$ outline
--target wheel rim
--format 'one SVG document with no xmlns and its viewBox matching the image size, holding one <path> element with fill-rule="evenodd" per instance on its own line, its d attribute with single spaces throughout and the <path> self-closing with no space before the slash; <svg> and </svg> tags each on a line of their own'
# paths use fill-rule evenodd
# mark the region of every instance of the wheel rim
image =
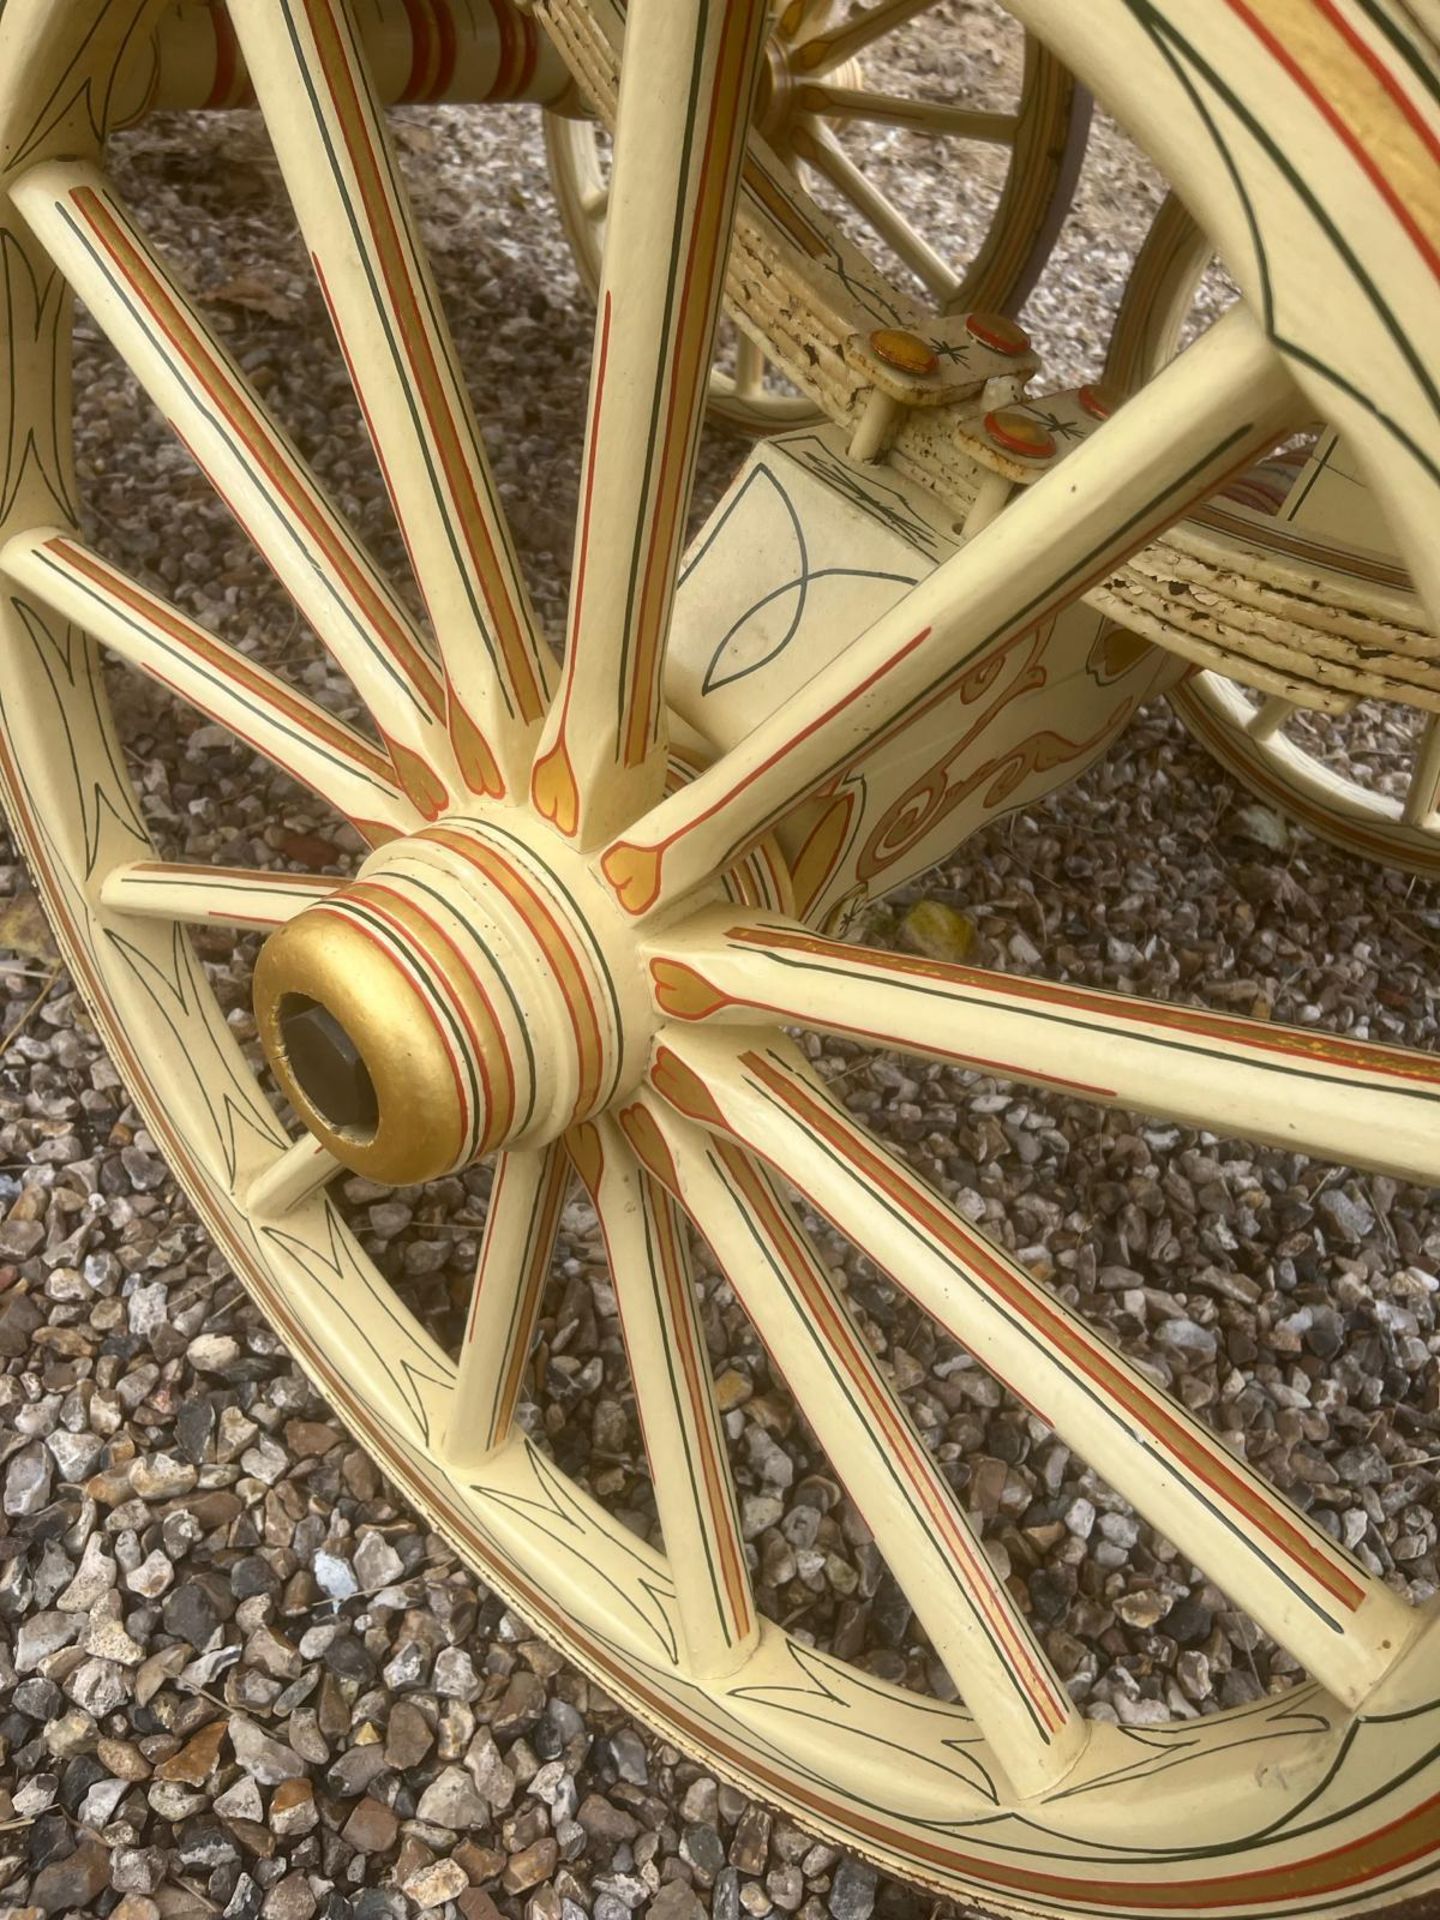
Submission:
<svg viewBox="0 0 1440 1920">
<path fill-rule="evenodd" d="M 403 218 L 389 214 L 381 145 L 360 241 L 400 274 L 393 307 L 325 252 L 350 183 L 316 167 L 297 88 L 326 72 L 337 118 L 375 140 L 341 16 L 322 0 L 280 0 L 245 17 L 248 50 L 354 364 L 443 648 L 437 660 L 353 547 L 195 315 L 62 128 L 51 159 L 20 114 L 41 63 L 73 53 L 13 12 L 6 128 L 16 153 L 11 280 L 40 306 L 10 404 L 52 394 L 59 309 L 52 251 L 255 529 L 262 548 L 358 682 L 380 671 L 385 754 L 208 645 L 204 635 L 54 527 L 71 491 L 51 409 L 7 488 L 5 768 L 10 805 L 109 1042 L 202 1215 L 313 1376 L 437 1525 L 616 1694 L 731 1775 L 900 1869 L 1004 1907 L 1095 1913 L 1337 1910 L 1381 1901 L 1434 1875 L 1434 1700 L 1431 1625 L 1362 1571 L 824 1098 L 773 1025 L 807 1023 L 961 1060 L 1007 1056 L 1019 1077 L 1077 1082 L 1132 1105 L 1161 1077 L 1173 1112 L 1434 1183 L 1436 1070 L 1430 1058 L 864 952 L 790 923 L 766 826 L 818 778 L 813 753 L 846 752 L 843 717 L 880 660 L 953 671 L 969 619 L 1023 627 L 1041 569 L 1058 603 L 1091 536 L 1127 504 L 1088 499 L 1102 456 L 1072 456 L 1086 519 L 1037 488 L 996 523 L 1008 541 L 1049 525 L 1018 592 L 1001 544 L 978 536 L 957 575 L 920 590 L 819 677 L 802 731 L 790 712 L 670 795 L 656 679 L 708 358 L 708 326 L 685 334 L 668 470 L 639 498 L 632 468 L 603 464 L 613 415 L 597 379 L 581 555 L 600 556 L 574 609 L 566 677 L 547 704 L 547 669 Z M 795 1185 L 1053 1419 L 1126 1496 L 1164 1521 L 1327 1685 L 1138 1741 L 1080 1721 L 934 1472 L 788 1209 L 774 1173 Z M 345 1021 L 332 974 L 298 972 L 288 935 L 311 916 L 366 916 L 464 1081 L 517 1081 L 507 1102 L 473 1095 L 442 1164 L 487 1143 L 505 1147 L 459 1368 L 395 1302 L 322 1194 L 345 1125 L 288 1143 L 174 925 L 238 913 L 275 929 L 277 1021 L 288 992 Z M 671 1192 L 700 1220 L 831 1444 L 912 1583 L 977 1715 L 889 1688 L 755 1620 Z M 177 675 L 187 696 L 325 793 L 376 848 L 358 880 L 341 886 L 172 868 L 152 860 L 71 618 L 146 670 Z M 569 1161 L 595 1197 L 618 1282 L 670 1555 L 645 1548 L 513 1431 L 516 1372 Z M 1237 454 L 1234 421 L 1261 447 L 1293 403 L 1255 329 L 1231 324 L 1106 430 L 1104 461 L 1138 461 L 1151 518 L 1108 535 L 1107 556 L 1165 520 L 1166 446 L 1202 491 Z M 646 305 L 665 290 L 614 269 L 605 284 L 599 350 L 612 370 L 657 345 Z M 622 701 L 616 702 L 617 523 L 659 560 L 654 598 L 627 613 Z M 745 93 L 744 34 L 699 55 L 718 124 Z M 673 10 L 635 6 L 641 97 L 662 97 L 646 62 L 677 58 Z M 550 1046 L 545 1111 L 519 1087 L 524 1032 Z M 725 254 L 723 219 L 692 258 L 714 304 Z M 713 873 L 756 847 L 732 907 L 714 906 Z M 433 402 L 423 458 L 400 458 L 417 391 Z M 1134 1787 L 1184 1768 L 1183 1807 Z M 365 1031 L 351 1033 L 383 1102 L 386 1064 Z M 278 21 L 301 22 L 311 50 L 290 67 Z M 905 1496 L 887 1513 L 873 1486 L 899 1464 Z M 328 557 L 323 576 L 295 559 L 296 527 Z M 884 724 L 917 690 L 904 677 L 887 687 Z M 100 62 L 121 57 L 120 31 L 86 42 Z M 768 1251 L 757 1269 L 733 1252 L 740 1230 Z M 919 656 L 912 627 L 925 610 L 936 646 Z M 635 178 L 666 182 L 642 145 Z M 664 1467 L 693 1464 L 702 1499 Z M 825 1386 L 838 1360 L 856 1401 Z M 222 425 L 193 397 L 223 393 Z M 1278 1763 L 1257 1780 L 1256 1742 Z"/>
<path fill-rule="evenodd" d="M 944 312 L 1017 311 L 1039 277 L 1073 195 L 1088 130 L 1088 104 L 1064 69 L 1032 38 L 1025 39 L 1018 98 L 1011 106 L 932 103 L 906 88 L 867 84 L 863 61 L 885 56 L 896 36 L 923 19 L 939 0 L 897 0 L 843 27 L 834 0 L 818 5 L 778 8 L 762 74 L 757 127 L 806 199 L 817 182 L 863 252 L 883 251 L 882 272 L 899 275 L 908 292 Z M 908 131 L 950 154 L 957 169 L 978 151 L 1008 154 L 979 243 L 963 263 L 945 257 L 866 175 L 865 148 L 851 137 L 866 128 Z M 548 112 L 544 120 L 547 160 L 558 207 L 582 281 L 593 294 L 599 284 L 609 177 L 607 157 L 595 122 Z M 789 384 L 766 356 L 764 341 L 735 326 L 711 375 L 712 416 L 747 434 L 767 433 L 823 417 L 818 407 Z"/>
<path fill-rule="evenodd" d="M 1440 873 L 1440 712 L 1426 715 L 1410 751 L 1403 792 L 1394 796 L 1333 767 L 1292 728 L 1304 708 L 1279 692 L 1252 702 L 1239 684 L 1210 669 L 1197 670 L 1171 695 L 1188 729 L 1244 787 L 1336 846 L 1428 878 Z M 1106 378 L 1131 392 L 1175 355 L 1201 281 L 1214 256 L 1208 241 L 1173 194 L 1163 203 L 1126 288 L 1107 359 Z M 1337 545 L 1336 556 L 1342 567 L 1350 549 Z M 1282 516 L 1288 512 L 1283 499 L 1275 503 Z"/>
</svg>

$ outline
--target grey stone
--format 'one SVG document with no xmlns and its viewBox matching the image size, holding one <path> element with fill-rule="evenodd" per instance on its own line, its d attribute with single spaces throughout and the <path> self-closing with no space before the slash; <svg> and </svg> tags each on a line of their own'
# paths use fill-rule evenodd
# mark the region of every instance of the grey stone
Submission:
<svg viewBox="0 0 1440 1920">
<path fill-rule="evenodd" d="M 237 1715 L 229 1722 L 229 1731 L 236 1761 L 243 1770 L 264 1785 L 275 1785 L 283 1780 L 302 1777 L 306 1772 L 305 1764 L 291 1747 L 271 1737 L 257 1723 Z"/>
<path fill-rule="evenodd" d="M 353 1554 L 354 1570 L 362 1589 L 368 1592 L 376 1591 L 392 1584 L 404 1576 L 404 1563 L 391 1544 L 379 1532 L 368 1532 L 358 1541 Z"/>
<path fill-rule="evenodd" d="M 420 1797 L 416 1810 L 418 1819 L 454 1830 L 461 1830 L 484 1825 L 490 1818 L 490 1805 L 480 1792 L 470 1774 L 458 1765 L 444 1767 Z"/>
<path fill-rule="evenodd" d="M 54 1460 L 43 1442 L 37 1440 L 13 1454 L 6 1466 L 3 1494 L 3 1509 L 6 1515 L 24 1517 L 38 1512 L 49 1500 L 53 1483 Z"/>
<path fill-rule="evenodd" d="M 21 1621 L 16 1634 L 14 1660 L 17 1672 L 22 1674 L 34 1671 L 51 1655 L 79 1638 L 86 1625 L 84 1618 L 76 1613 L 55 1610 L 36 1613 Z"/>
<path fill-rule="evenodd" d="M 637 1785 L 647 1785 L 649 1781 L 648 1761 L 643 1741 L 633 1729 L 623 1727 L 610 1737 L 610 1745 L 619 1777 L 629 1783 Z"/>
<path fill-rule="evenodd" d="M 874 1909 L 878 1877 L 875 1868 L 848 1856 L 841 1860 L 833 1878 L 828 1904 L 830 1914 L 837 1920 L 868 1920 Z"/>
</svg>

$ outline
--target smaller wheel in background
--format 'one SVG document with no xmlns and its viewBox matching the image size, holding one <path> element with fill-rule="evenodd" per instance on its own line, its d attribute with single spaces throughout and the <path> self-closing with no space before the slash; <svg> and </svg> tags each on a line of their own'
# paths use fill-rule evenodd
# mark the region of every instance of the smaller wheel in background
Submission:
<svg viewBox="0 0 1440 1920">
<path fill-rule="evenodd" d="M 1170 695 L 1187 730 L 1249 791 L 1335 845 L 1423 877 L 1440 874 L 1440 715 L 1398 701 L 1358 698 L 1349 712 L 1333 715 L 1311 711 L 1277 694 L 1266 697 L 1220 673 L 1198 668 Z M 1191 333 L 1228 303 L 1229 291 L 1208 242 L 1173 192 L 1162 203 L 1129 277 L 1107 358 L 1106 381 L 1122 392 L 1134 392 L 1174 357 Z M 1403 575 L 1382 511 L 1335 434 L 1322 428 L 1309 449 L 1267 463 L 1239 482 L 1233 494 L 1240 503 L 1290 523 L 1346 561 L 1360 553 L 1390 562 Z"/>
<path fill-rule="evenodd" d="M 944 311 L 1018 311 L 1043 268 L 1072 198 L 1088 132 L 1089 100 L 1063 66 L 995 9 L 995 38 L 976 48 L 975 79 L 935 71 L 929 16 L 953 13 L 954 0 L 884 0 L 863 10 L 834 0 L 793 0 L 777 12 L 758 98 L 757 128 L 795 176 L 799 191 L 823 203 L 858 247 L 880 264 L 888 277 Z M 580 276 L 593 295 L 599 283 L 609 189 L 609 137 L 594 120 L 546 112 L 545 142 L 553 189 Z M 722 319 L 710 391 L 710 414 L 747 435 L 769 434 L 823 417 L 770 362 L 762 346 L 728 317 Z M 955 169 L 963 169 L 972 204 L 968 230 L 943 248 L 909 209 L 924 205 L 925 192 L 894 195 L 893 177 L 946 176 L 949 202 Z"/>
</svg>

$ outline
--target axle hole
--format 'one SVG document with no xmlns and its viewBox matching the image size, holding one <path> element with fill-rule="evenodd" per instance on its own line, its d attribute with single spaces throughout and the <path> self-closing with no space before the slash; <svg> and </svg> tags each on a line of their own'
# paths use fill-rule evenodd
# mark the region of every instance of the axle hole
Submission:
<svg viewBox="0 0 1440 1920">
<path fill-rule="evenodd" d="M 285 994 L 279 1010 L 279 1026 L 287 1065 L 297 1086 L 329 1126 L 360 1141 L 372 1140 L 379 1126 L 379 1106 L 374 1084 L 361 1053 L 340 1021 L 324 1006 L 304 994 Z"/>
</svg>

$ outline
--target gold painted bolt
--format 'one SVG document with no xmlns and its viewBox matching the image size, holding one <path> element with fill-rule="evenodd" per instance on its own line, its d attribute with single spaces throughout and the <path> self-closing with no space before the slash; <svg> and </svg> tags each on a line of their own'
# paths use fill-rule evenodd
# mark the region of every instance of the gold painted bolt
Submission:
<svg viewBox="0 0 1440 1920">
<path fill-rule="evenodd" d="M 1006 316 L 984 312 L 975 312 L 966 316 L 966 326 L 969 333 L 982 344 L 1001 354 L 1014 357 L 1027 353 L 1031 346 L 1029 336 L 1021 326 Z"/>
<path fill-rule="evenodd" d="M 873 353 L 888 365 L 907 374 L 922 376 L 933 374 L 939 365 L 937 354 L 926 342 L 911 332 L 899 329 L 878 329 L 869 335 L 869 345 Z"/>
<path fill-rule="evenodd" d="M 1013 409 L 1000 409 L 986 415 L 984 421 L 985 432 L 994 444 L 1012 455 L 1031 460 L 1047 460 L 1055 454 L 1056 446 L 1052 434 L 1030 415 Z"/>
</svg>

